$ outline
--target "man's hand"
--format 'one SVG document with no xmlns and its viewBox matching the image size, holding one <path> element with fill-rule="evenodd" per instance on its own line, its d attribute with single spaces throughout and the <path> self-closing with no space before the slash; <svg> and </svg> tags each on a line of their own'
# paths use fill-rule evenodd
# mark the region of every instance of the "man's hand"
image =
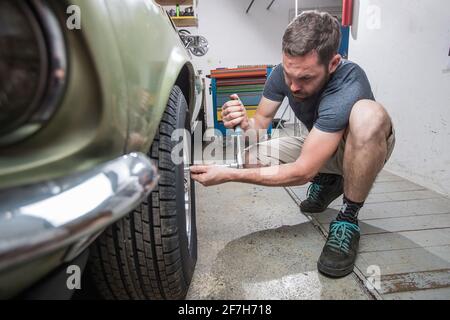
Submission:
<svg viewBox="0 0 450 320">
<path fill-rule="evenodd" d="M 241 126 L 242 130 L 246 131 L 249 127 L 249 120 L 247 116 L 246 110 L 245 108 L 238 99 L 238 96 L 234 94 L 230 96 L 231 100 L 225 103 L 222 108 L 222 117 L 224 125 L 227 129 L 232 129 L 239 125 Z"/>
<path fill-rule="evenodd" d="M 221 184 L 230 181 L 231 177 L 231 173 L 233 169 L 226 168 L 226 167 L 217 166 L 211 165 L 213 166 L 190 166 L 191 178 L 205 186 L 211 186 Z"/>
</svg>

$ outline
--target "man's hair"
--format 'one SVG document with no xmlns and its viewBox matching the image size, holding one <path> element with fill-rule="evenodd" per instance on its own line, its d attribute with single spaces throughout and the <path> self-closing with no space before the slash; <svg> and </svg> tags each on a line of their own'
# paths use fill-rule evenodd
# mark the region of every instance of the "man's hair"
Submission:
<svg viewBox="0 0 450 320">
<path fill-rule="evenodd" d="M 313 51 L 317 52 L 321 63 L 327 66 L 340 47 L 341 35 L 340 24 L 337 19 L 328 13 L 316 11 L 305 11 L 292 21 L 287 28 L 283 37 L 282 47 L 283 53 L 293 56 L 303 56 Z"/>
</svg>

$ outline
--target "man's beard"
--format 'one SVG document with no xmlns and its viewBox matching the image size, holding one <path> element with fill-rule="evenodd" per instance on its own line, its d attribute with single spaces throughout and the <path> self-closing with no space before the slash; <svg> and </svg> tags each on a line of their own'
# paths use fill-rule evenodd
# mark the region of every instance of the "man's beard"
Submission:
<svg viewBox="0 0 450 320">
<path fill-rule="evenodd" d="M 301 102 L 305 101 L 315 96 L 320 92 L 321 92 L 330 79 L 331 75 L 330 73 L 327 73 L 322 82 L 318 87 L 320 88 L 316 90 L 313 93 L 309 94 L 295 94 L 295 93 L 291 91 L 291 93 L 294 98 L 294 100 Z"/>
<path fill-rule="evenodd" d="M 299 95 L 295 94 L 292 92 L 291 92 L 294 98 L 294 100 L 299 101 L 297 102 L 302 102 L 307 100 L 308 99 L 314 95 Z"/>
</svg>

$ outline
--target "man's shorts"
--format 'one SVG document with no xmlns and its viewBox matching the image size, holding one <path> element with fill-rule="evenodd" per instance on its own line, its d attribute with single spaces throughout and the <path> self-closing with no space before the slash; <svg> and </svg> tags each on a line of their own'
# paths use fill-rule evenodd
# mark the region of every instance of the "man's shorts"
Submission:
<svg viewBox="0 0 450 320">
<path fill-rule="evenodd" d="M 257 161 L 260 165 L 269 166 L 295 162 L 299 157 L 304 143 L 308 134 L 307 129 L 302 125 L 302 134 L 298 136 L 294 136 L 277 138 L 252 145 L 247 149 L 250 161 Z M 343 161 L 346 142 L 343 137 L 338 148 L 334 154 L 319 171 L 322 173 L 337 174 L 343 176 Z M 392 126 L 391 134 L 387 139 L 387 154 L 385 162 L 387 162 L 391 155 L 395 145 L 395 131 Z"/>
</svg>

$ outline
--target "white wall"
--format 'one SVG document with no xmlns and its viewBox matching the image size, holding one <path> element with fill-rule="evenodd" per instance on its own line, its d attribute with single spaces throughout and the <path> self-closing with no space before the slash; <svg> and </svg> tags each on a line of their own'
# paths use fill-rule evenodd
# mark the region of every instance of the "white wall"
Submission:
<svg viewBox="0 0 450 320">
<path fill-rule="evenodd" d="M 355 0 L 355 25 L 352 31 L 354 39 L 350 40 L 349 58 L 358 63 L 365 69 L 371 82 L 377 100 L 386 106 L 394 121 L 397 135 L 397 145 L 388 166 L 391 171 L 444 194 L 450 195 L 450 60 L 448 56 L 450 43 L 450 0 Z"/>
<path fill-rule="evenodd" d="M 210 51 L 203 57 L 195 59 L 197 68 L 203 70 L 204 75 L 209 74 L 211 69 L 219 67 L 235 67 L 239 65 L 276 64 L 281 63 L 281 42 L 284 31 L 289 22 L 289 15 L 295 4 L 295 0 L 275 0 L 270 10 L 266 10 L 271 0 L 256 0 L 247 15 L 245 12 L 251 0 L 200 0 L 198 6 L 199 28 L 187 28 L 193 33 L 197 33 L 206 37 L 210 45 Z M 339 5 L 342 0 L 298 0 L 302 8 L 316 8 Z M 212 100 L 208 94 L 207 101 L 209 114 L 208 125 L 213 127 L 212 116 Z M 206 85 L 209 89 L 209 79 Z"/>
</svg>

